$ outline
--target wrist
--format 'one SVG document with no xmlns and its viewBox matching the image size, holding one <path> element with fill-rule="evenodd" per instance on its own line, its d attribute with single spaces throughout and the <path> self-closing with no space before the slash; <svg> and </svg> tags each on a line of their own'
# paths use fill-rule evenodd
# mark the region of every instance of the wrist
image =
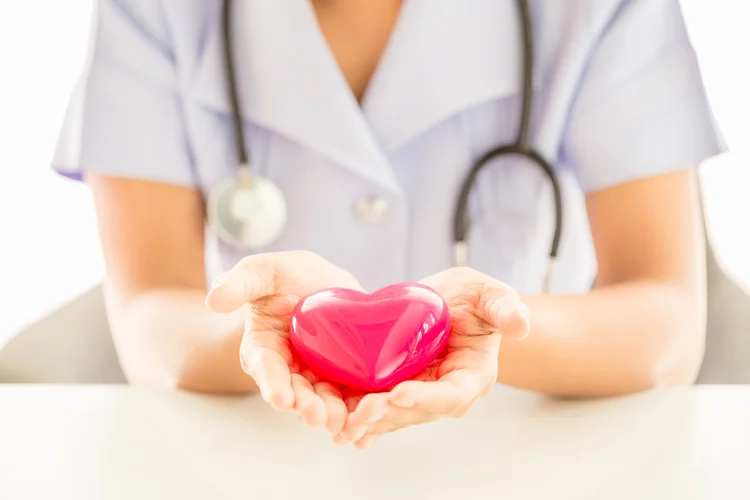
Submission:
<svg viewBox="0 0 750 500">
<path fill-rule="evenodd" d="M 245 325 L 245 310 L 243 309 L 227 314 L 214 314 L 214 328 L 204 332 L 199 341 L 183 360 L 177 383 L 178 389 L 209 393 L 244 394 L 258 391 L 257 386 L 252 378 L 243 371 L 240 359 L 240 351 Z"/>
</svg>

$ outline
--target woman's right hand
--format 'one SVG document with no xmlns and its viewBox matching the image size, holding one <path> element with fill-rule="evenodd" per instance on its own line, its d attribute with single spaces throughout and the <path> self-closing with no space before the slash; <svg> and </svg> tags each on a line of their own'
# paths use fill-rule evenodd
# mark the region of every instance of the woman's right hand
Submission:
<svg viewBox="0 0 750 500">
<path fill-rule="evenodd" d="M 361 286 L 352 274 L 313 253 L 301 251 L 252 255 L 242 260 L 231 270 L 215 280 L 205 302 L 216 313 L 229 313 L 244 307 L 248 310 L 240 353 L 243 370 L 255 380 L 264 399 L 277 410 L 297 412 L 306 423 L 313 426 L 325 426 L 334 436 L 343 429 L 348 413 L 340 388 L 330 383 L 320 381 L 304 366 L 293 352 L 289 338 L 289 325 L 294 307 L 302 297 L 325 288 L 343 287 L 361 290 Z"/>
</svg>

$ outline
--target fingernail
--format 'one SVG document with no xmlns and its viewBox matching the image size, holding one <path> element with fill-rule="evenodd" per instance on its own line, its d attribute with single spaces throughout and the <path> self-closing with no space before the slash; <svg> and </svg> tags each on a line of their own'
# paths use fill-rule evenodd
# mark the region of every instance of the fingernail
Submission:
<svg viewBox="0 0 750 500">
<path fill-rule="evenodd" d="M 514 338 L 524 338 L 528 333 L 530 326 L 530 312 L 524 304 L 510 303 L 509 300 L 503 304 L 495 318 L 496 324 L 502 335 Z"/>
<path fill-rule="evenodd" d="M 412 399 L 407 396 L 399 395 L 395 395 L 390 401 L 393 405 L 405 408 L 410 408 L 415 406 L 417 404 Z"/>
<path fill-rule="evenodd" d="M 366 433 L 367 435 L 368 428 L 367 426 L 363 426 L 359 432 L 352 438 L 351 442 L 356 442 L 363 438 Z"/>
<path fill-rule="evenodd" d="M 345 443 L 345 442 L 341 434 L 337 434 L 339 435 L 332 436 L 332 441 L 335 445 L 339 446 L 343 446 Z"/>
<path fill-rule="evenodd" d="M 267 401 L 277 410 L 284 411 L 292 409 L 294 405 L 294 394 L 291 390 L 279 393 L 271 394 L 264 393 L 263 397 Z"/>
<path fill-rule="evenodd" d="M 530 333 L 531 323 L 531 319 L 530 312 L 525 305 L 521 309 L 521 314 L 525 320 L 523 324 L 519 328 L 519 334 L 521 338 L 525 337 Z"/>
<path fill-rule="evenodd" d="M 211 287 L 211 291 L 220 287 L 226 282 L 226 278 L 222 275 L 221 275 L 217 277 L 216 277 L 213 282 Z"/>
<path fill-rule="evenodd" d="M 363 437 L 361 441 L 358 443 L 357 447 L 361 450 L 367 449 L 368 448 L 375 444 L 379 437 L 378 435 L 373 434 L 366 437 Z"/>
<path fill-rule="evenodd" d="M 530 311 L 526 305 L 524 305 L 521 307 L 521 311 L 525 317 L 528 322 L 530 323 L 531 318 L 531 314 Z"/>
</svg>

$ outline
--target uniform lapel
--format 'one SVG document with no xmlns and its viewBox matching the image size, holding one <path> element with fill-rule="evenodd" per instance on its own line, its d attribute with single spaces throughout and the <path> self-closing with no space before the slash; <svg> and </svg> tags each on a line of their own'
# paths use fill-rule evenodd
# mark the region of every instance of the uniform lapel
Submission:
<svg viewBox="0 0 750 500">
<path fill-rule="evenodd" d="M 386 155 L 426 132 L 442 121 L 466 109 L 520 92 L 522 56 L 518 15 L 514 0 L 405 0 L 390 42 L 370 82 L 361 109 L 356 101 L 321 34 L 309 0 L 235 0 L 234 39 L 238 82 L 244 119 L 276 132 L 328 158 L 349 171 L 394 193 L 402 192 Z M 207 40 L 194 72 L 189 79 L 187 91 L 196 102 L 228 115 L 230 111 L 224 79 L 224 60 L 220 19 L 217 14 L 207 34 Z"/>
<path fill-rule="evenodd" d="M 237 79 L 243 118 L 282 135 L 331 160 L 355 174 L 393 193 L 399 193 L 401 189 L 384 153 L 377 143 L 329 48 L 320 33 L 314 11 L 308 0 L 234 0 L 233 41 L 235 49 Z M 226 114 L 231 112 L 224 77 L 224 56 L 220 16 L 216 16 L 194 74 L 190 78 L 187 91 L 196 102 Z M 305 168 L 301 165 L 290 168 Z"/>
<path fill-rule="evenodd" d="M 440 122 L 466 109 L 490 100 L 504 97 L 520 91 L 522 57 L 519 18 L 514 0 L 405 0 L 396 30 L 378 68 L 369 85 L 363 108 L 378 142 L 387 153 L 402 146 Z"/>
</svg>

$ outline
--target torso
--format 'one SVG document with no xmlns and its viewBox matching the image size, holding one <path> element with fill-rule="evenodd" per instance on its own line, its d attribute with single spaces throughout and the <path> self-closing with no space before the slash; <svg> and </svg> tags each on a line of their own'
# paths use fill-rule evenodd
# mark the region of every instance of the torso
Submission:
<svg viewBox="0 0 750 500">
<path fill-rule="evenodd" d="M 451 266 L 456 193 L 474 163 L 489 150 L 515 139 L 521 95 L 517 11 L 513 0 L 478 0 L 470 2 L 445 2 L 430 0 L 249 0 L 236 3 L 235 45 L 245 138 L 255 172 L 272 180 L 287 195 L 287 226 L 278 240 L 260 251 L 269 252 L 297 249 L 312 251 L 353 273 L 367 290 L 401 281 L 415 281 Z M 605 3 L 583 0 L 578 10 L 556 1 L 535 12 L 539 74 L 534 125 L 534 146 L 557 167 L 565 204 L 565 219 L 552 292 L 579 293 L 588 289 L 597 270 L 582 195 L 574 167 L 557 161 L 567 127 L 567 117 L 599 28 L 581 20 L 592 40 L 566 36 L 566 26 L 575 26 L 587 6 Z M 484 172 L 470 199 L 469 265 L 529 295 L 540 290 L 554 226 L 551 190 L 546 176 L 515 157 Z M 189 96 L 187 131 L 196 174 L 205 193 L 237 171 L 230 107 L 226 98 L 222 69 L 221 31 L 216 26 L 196 59 L 195 70 L 184 69 Z M 218 271 L 234 266 L 248 251 L 215 239 Z M 185 44 L 180 60 L 190 61 L 196 44 Z M 182 1 L 172 3 L 175 15 L 183 12 Z M 609 0 L 611 10 L 623 0 Z M 608 18 L 599 10 L 596 19 Z"/>
<path fill-rule="evenodd" d="M 518 2 L 511 0 L 236 0 L 233 4 L 233 40 L 243 137 L 254 175 L 269 177 L 287 197 L 286 226 L 278 240 L 258 251 L 309 250 L 352 272 L 367 290 L 401 281 L 415 281 L 452 265 L 453 224 L 458 191 L 475 163 L 491 150 L 515 140 L 523 95 Z M 534 147 L 557 171 L 564 200 L 564 224 L 551 288 L 553 293 L 587 292 L 596 273 L 596 261 L 583 194 L 663 171 L 671 165 L 695 164 L 720 149 L 699 77 L 699 70 L 677 1 L 576 0 L 548 2 L 530 1 L 536 79 L 531 139 Z M 55 159 L 57 168 L 79 178 L 88 164 L 113 174 L 199 188 L 203 197 L 238 172 L 237 138 L 227 86 L 221 1 L 190 0 L 103 2 L 96 44 L 67 115 Z M 486 165 L 470 197 L 469 265 L 508 284 L 522 294 L 540 293 L 554 226 L 552 189 L 544 173 L 516 157 Z M 250 251 L 221 241 L 209 226 L 207 233 L 207 279 L 233 266 Z"/>
<path fill-rule="evenodd" d="M 341 71 L 357 101 L 361 102 L 366 92 L 369 81 L 376 69 L 385 49 L 401 8 L 402 0 L 312 0 L 313 5 L 321 31 Z"/>
</svg>

